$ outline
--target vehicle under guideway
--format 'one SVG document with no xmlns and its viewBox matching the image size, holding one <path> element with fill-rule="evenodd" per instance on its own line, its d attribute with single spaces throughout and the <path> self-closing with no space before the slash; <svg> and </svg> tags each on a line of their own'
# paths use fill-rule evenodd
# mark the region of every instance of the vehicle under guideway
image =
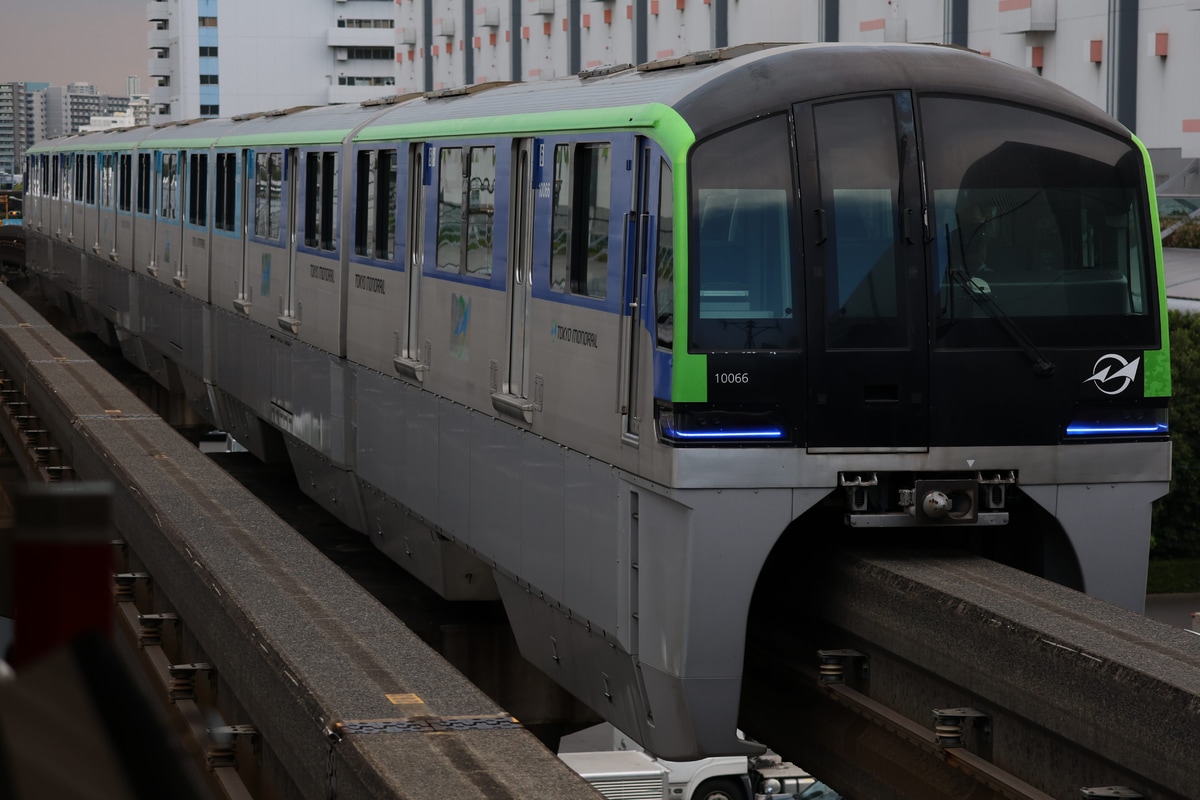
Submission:
<svg viewBox="0 0 1200 800">
<path fill-rule="evenodd" d="M 524 656 L 650 751 L 670 760 L 756 751 L 736 736 L 751 598 L 777 548 L 861 538 L 881 527 L 967 548 L 1135 610 L 1143 605 L 1151 502 L 1168 490 L 1170 369 L 1152 174 L 1143 144 L 1094 105 L 1033 74 L 959 48 L 925 45 L 749 45 L 529 84 L 485 85 L 366 102 L 95 133 L 50 140 L 27 151 L 27 264 L 47 295 L 262 459 L 288 459 L 307 493 L 448 599 L 501 598 Z"/>
</svg>

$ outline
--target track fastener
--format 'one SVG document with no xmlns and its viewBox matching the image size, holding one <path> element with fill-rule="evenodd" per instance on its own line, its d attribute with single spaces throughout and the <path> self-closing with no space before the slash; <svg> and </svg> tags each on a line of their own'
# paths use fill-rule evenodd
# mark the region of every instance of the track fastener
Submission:
<svg viewBox="0 0 1200 800">
<path fill-rule="evenodd" d="M 173 664 L 168 666 L 169 679 L 169 695 L 172 702 L 177 702 L 181 700 L 195 700 L 195 676 L 197 671 L 203 671 L 207 672 L 212 670 L 212 664 L 200 663 Z"/>
<path fill-rule="evenodd" d="M 863 659 L 862 670 L 866 669 L 866 656 L 861 652 L 849 649 L 818 650 L 820 683 L 831 684 L 844 683 L 847 663 L 856 659 Z"/>
<path fill-rule="evenodd" d="M 128 573 L 118 573 L 113 576 L 115 585 L 114 594 L 115 601 L 119 603 L 124 602 L 134 602 L 134 584 L 139 580 L 149 580 L 149 573 L 141 572 L 130 572 Z"/>
<path fill-rule="evenodd" d="M 988 715 L 975 709 L 967 707 L 934 709 L 935 725 L 934 731 L 939 747 L 963 747 L 962 737 L 964 720 L 969 719 L 986 724 L 989 719 Z"/>
</svg>

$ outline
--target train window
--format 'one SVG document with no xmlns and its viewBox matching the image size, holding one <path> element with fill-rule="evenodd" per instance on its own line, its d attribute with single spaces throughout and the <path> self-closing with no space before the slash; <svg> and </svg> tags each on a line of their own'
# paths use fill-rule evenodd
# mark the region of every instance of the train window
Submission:
<svg viewBox="0 0 1200 800">
<path fill-rule="evenodd" d="M 113 154 L 101 154 L 99 172 L 99 205 L 103 208 L 111 208 L 113 201 L 114 175 Z"/>
<path fill-rule="evenodd" d="M 237 158 L 236 153 L 217 153 L 216 158 L 214 226 L 218 229 L 231 232 L 235 231 Z"/>
<path fill-rule="evenodd" d="M 437 238 L 437 268 L 479 278 L 490 278 L 492 271 L 496 178 L 496 152 L 494 147 L 471 147 L 464 161 L 462 148 L 441 148 L 439 159 L 439 178 Z"/>
<path fill-rule="evenodd" d="M 50 196 L 58 198 L 60 190 L 59 186 L 60 180 L 60 164 L 61 156 L 51 158 L 50 192 Z"/>
<path fill-rule="evenodd" d="M 448 148 L 442 147 L 439 154 L 439 181 L 437 223 L 437 269 L 459 272 L 462 233 L 461 228 L 463 184 L 462 157 L 461 148 Z"/>
<path fill-rule="evenodd" d="M 606 297 L 608 270 L 608 251 L 611 179 L 611 146 L 605 142 L 573 145 L 560 144 L 555 147 L 551 258 L 551 290 L 601 299 Z"/>
<path fill-rule="evenodd" d="M 86 158 L 85 202 L 90 205 L 94 205 L 96 201 L 96 156 L 90 153 Z"/>
<path fill-rule="evenodd" d="M 132 207 L 132 154 L 120 154 L 119 158 L 118 181 L 118 209 L 129 213 Z"/>
<path fill-rule="evenodd" d="M 658 220 L 655 253 L 655 283 L 657 338 L 658 346 L 670 349 L 673 345 L 674 311 L 674 205 L 672 170 L 663 159 L 660 174 Z"/>
<path fill-rule="evenodd" d="M 160 157 L 160 170 L 159 217 L 166 219 L 175 219 L 177 211 L 176 207 L 177 201 L 178 178 L 177 165 L 177 155 L 173 153 L 163 153 Z"/>
<path fill-rule="evenodd" d="M 470 149 L 471 156 L 468 176 L 468 186 L 466 231 L 467 251 L 465 261 L 467 274 L 479 277 L 490 277 L 492 270 L 496 180 L 496 155 L 494 147 L 474 147 Z"/>
<path fill-rule="evenodd" d="M 255 154 L 254 187 L 254 234 L 261 238 L 277 240 L 281 237 L 280 217 L 282 208 L 282 152 L 259 152 Z"/>
<path fill-rule="evenodd" d="M 85 167 L 84 157 L 81 153 L 74 157 L 73 174 L 73 179 L 74 187 L 71 200 L 80 201 L 84 200 Z"/>
<path fill-rule="evenodd" d="M 792 164 L 786 116 L 774 116 L 721 133 L 697 145 L 691 160 L 692 187 L 690 200 L 692 256 L 690 334 L 689 348 L 695 351 L 794 349 L 800 348 L 800 322 L 795 311 L 798 301 L 794 259 Z"/>
<path fill-rule="evenodd" d="M 395 149 L 359 151 L 357 161 L 355 219 L 355 251 L 357 255 L 390 261 L 394 256 L 397 161 Z"/>
<path fill-rule="evenodd" d="M 328 251 L 336 250 L 337 182 L 336 153 L 329 152 L 306 154 L 305 226 L 304 241 L 306 246 Z"/>
<path fill-rule="evenodd" d="M 208 153 L 191 153 L 189 157 L 188 186 L 188 221 L 194 225 L 203 226 L 207 224 L 208 187 Z"/>
<path fill-rule="evenodd" d="M 149 153 L 138 155 L 137 209 L 137 213 L 150 214 L 152 206 L 152 193 L 151 158 Z"/>
<path fill-rule="evenodd" d="M 1145 179 L 1140 152 L 1128 142 L 1061 118 L 996 102 L 929 96 L 920 101 L 935 233 L 937 311 L 942 321 L 981 319 L 985 322 L 938 326 L 946 345 L 992 344 L 998 332 L 967 283 L 983 289 L 992 304 L 1014 319 L 1036 343 L 1067 345 L 1102 338 L 1117 342 L 1151 341 L 1153 327 L 1150 323 L 1153 256 L 1144 197 Z M 1070 326 L 1054 321 L 1063 317 L 1074 318 Z"/>
</svg>

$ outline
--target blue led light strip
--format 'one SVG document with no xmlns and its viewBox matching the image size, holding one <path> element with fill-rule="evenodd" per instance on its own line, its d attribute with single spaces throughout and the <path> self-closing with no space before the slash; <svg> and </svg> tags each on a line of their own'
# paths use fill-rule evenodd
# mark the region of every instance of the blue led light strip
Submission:
<svg viewBox="0 0 1200 800">
<path fill-rule="evenodd" d="M 678 430 L 668 424 L 664 424 L 664 432 L 670 438 L 697 440 L 708 439 L 712 440 L 729 439 L 763 439 L 767 438 L 776 439 L 783 437 L 784 433 L 780 428 L 756 430 L 752 429 L 709 432 L 694 432 Z"/>
<path fill-rule="evenodd" d="M 1067 435 L 1101 435 L 1124 434 L 1161 434 L 1168 432 L 1168 425 L 1164 423 L 1155 423 L 1135 425 L 1091 425 L 1072 423 L 1066 429 Z"/>
</svg>

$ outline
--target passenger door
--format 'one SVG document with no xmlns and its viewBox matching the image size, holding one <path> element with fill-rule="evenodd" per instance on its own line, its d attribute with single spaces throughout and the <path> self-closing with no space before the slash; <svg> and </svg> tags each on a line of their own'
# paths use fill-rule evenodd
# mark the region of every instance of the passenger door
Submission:
<svg viewBox="0 0 1200 800">
<path fill-rule="evenodd" d="M 515 143 L 513 153 L 509 240 L 508 311 L 509 320 L 508 363 L 505 381 L 493 395 L 493 406 L 502 412 L 532 424 L 535 405 L 529 399 L 529 343 L 527 338 L 532 282 L 533 214 L 535 194 L 534 159 L 544 168 L 546 159 L 546 146 L 543 141 L 526 139 Z"/>
<path fill-rule="evenodd" d="M 921 450 L 927 448 L 929 384 L 923 216 L 911 94 L 896 93 L 825 100 L 795 106 L 804 216 L 809 353 L 807 439 L 809 448 Z"/>
<path fill-rule="evenodd" d="M 635 172 L 633 180 L 633 206 L 626 219 L 627 252 L 624 281 L 625 298 L 623 338 L 625 345 L 622 355 L 623 367 L 622 412 L 624 423 L 623 434 L 627 440 L 636 441 L 640 435 L 642 416 L 644 412 L 639 401 L 641 390 L 642 351 L 646 343 L 646 330 L 643 325 L 646 311 L 643 307 L 643 300 L 650 264 L 653 260 L 655 230 L 653 210 L 657 207 L 662 158 L 654 158 L 651 145 L 647 140 L 639 138 L 635 146 Z"/>
<path fill-rule="evenodd" d="M 419 323 L 420 284 L 424 258 L 424 224 L 427 187 L 430 183 L 437 148 L 427 143 L 412 145 L 409 152 L 409 180 L 407 204 L 408 215 L 405 240 L 407 249 L 407 257 L 405 268 L 407 275 L 407 322 L 399 354 L 394 359 L 394 366 L 398 373 L 417 381 L 423 381 L 428 371 L 428 352 L 422 357 L 421 333 Z"/>
</svg>

